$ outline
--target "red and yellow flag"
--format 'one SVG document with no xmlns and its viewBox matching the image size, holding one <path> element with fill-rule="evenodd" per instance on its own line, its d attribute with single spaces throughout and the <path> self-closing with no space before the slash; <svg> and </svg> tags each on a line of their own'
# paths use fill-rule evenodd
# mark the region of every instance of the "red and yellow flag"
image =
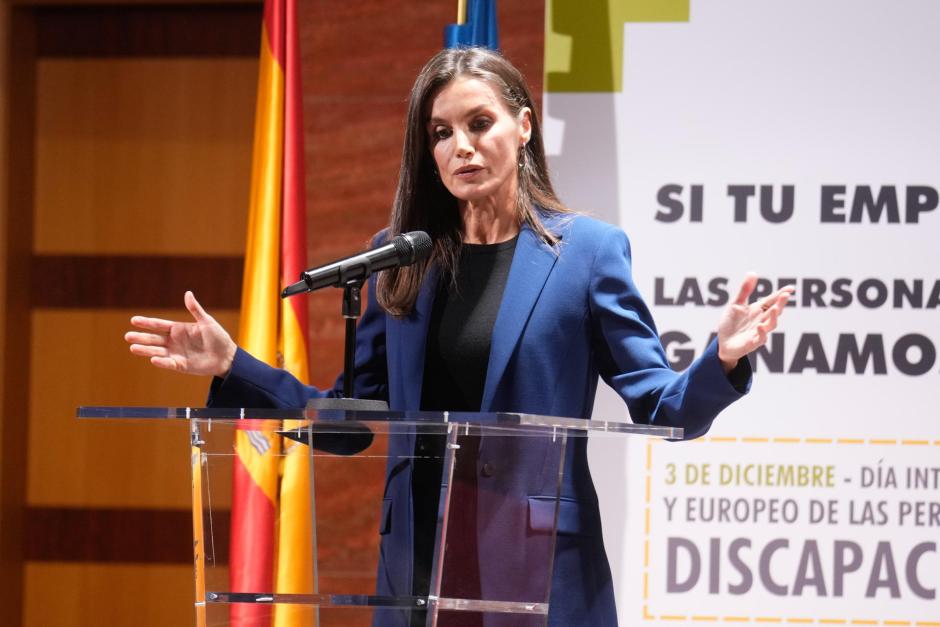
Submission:
<svg viewBox="0 0 940 627">
<path fill-rule="evenodd" d="M 279 300 L 281 286 L 294 282 L 305 267 L 306 243 L 301 82 L 296 0 L 265 0 L 256 112 L 249 220 L 238 344 L 266 363 L 287 369 L 301 381 L 308 382 L 307 319 L 303 299 Z M 312 532 L 310 514 L 310 461 L 305 447 L 283 440 L 255 421 L 236 433 L 230 555 L 230 584 L 233 592 L 314 593 Z M 269 619 L 271 606 L 231 605 L 231 623 L 239 627 L 290 627 L 312 624 L 312 609 L 275 605 L 274 620 Z"/>
</svg>

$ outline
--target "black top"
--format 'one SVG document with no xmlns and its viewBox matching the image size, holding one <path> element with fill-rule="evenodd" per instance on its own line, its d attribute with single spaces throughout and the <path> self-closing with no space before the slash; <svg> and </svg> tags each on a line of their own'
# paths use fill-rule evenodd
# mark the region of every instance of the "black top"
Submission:
<svg viewBox="0 0 940 627">
<path fill-rule="evenodd" d="M 442 277 L 429 322 L 422 392 L 421 409 L 429 411 L 480 411 L 487 370 L 492 334 L 516 245 L 518 237 L 508 241 L 491 245 L 464 244 L 455 281 Z M 412 477 L 414 516 L 414 568 L 413 591 L 416 596 L 427 596 L 438 511 L 439 489 L 443 466 L 444 438 L 439 435 L 417 434 L 416 441 L 414 472 Z"/>
<path fill-rule="evenodd" d="M 421 404 L 423 411 L 480 411 L 487 369 L 492 332 L 507 279 L 517 239 L 513 239 L 506 242 L 488 245 L 467 244 L 460 258 L 456 281 L 443 280 L 437 294 L 429 323 Z"/>
</svg>

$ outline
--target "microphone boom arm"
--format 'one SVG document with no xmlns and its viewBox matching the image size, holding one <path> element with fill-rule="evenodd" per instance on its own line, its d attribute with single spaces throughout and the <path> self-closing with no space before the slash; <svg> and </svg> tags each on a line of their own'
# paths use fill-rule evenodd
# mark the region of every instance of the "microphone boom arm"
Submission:
<svg viewBox="0 0 940 627">
<path fill-rule="evenodd" d="M 345 338 L 343 395 L 345 399 L 353 399 L 353 393 L 357 323 L 361 310 L 361 290 L 365 281 L 372 273 L 390 268 L 410 265 L 429 256 L 432 246 L 430 237 L 424 232 L 416 231 L 396 236 L 388 243 L 375 249 L 338 260 L 324 266 L 307 270 L 301 273 L 301 280 L 286 287 L 281 294 L 282 299 L 298 294 L 314 291 L 329 286 L 342 287 L 344 291 L 342 313 L 345 320 Z"/>
</svg>

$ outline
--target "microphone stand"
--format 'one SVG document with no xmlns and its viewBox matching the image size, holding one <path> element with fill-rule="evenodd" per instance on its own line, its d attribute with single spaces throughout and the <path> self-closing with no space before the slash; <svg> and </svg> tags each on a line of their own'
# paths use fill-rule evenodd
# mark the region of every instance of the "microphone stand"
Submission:
<svg viewBox="0 0 940 627">
<path fill-rule="evenodd" d="M 344 372 L 343 381 L 343 398 L 315 398 L 308 400 L 307 409 L 324 410 L 367 411 L 379 411 L 388 409 L 388 405 L 385 401 L 369 399 L 357 399 L 353 397 L 354 393 L 353 385 L 354 381 L 357 323 L 361 313 L 361 291 L 364 280 L 351 280 L 343 285 L 343 293 L 342 314 L 345 320 Z"/>
<path fill-rule="evenodd" d="M 343 398 L 310 398 L 305 409 L 317 411 L 321 418 L 330 418 L 331 412 L 344 412 L 337 417 L 344 419 L 341 429 L 332 428 L 328 423 L 315 423 L 303 429 L 282 431 L 281 435 L 298 442 L 339 455 L 353 455 L 369 447 L 373 440 L 373 435 L 367 426 L 353 422 L 357 417 L 356 412 L 388 411 L 388 403 L 381 400 L 353 398 L 357 322 L 361 312 L 361 290 L 364 280 L 348 281 L 344 286 L 342 313 L 345 320 L 345 336 L 343 390 Z M 361 417 L 369 420 L 369 414 Z"/>
<path fill-rule="evenodd" d="M 342 308 L 342 314 L 345 320 L 344 378 L 343 395 L 345 399 L 353 399 L 353 385 L 357 324 L 358 319 L 361 314 L 361 289 L 363 284 L 363 280 L 354 280 L 345 284 L 344 288 Z"/>
</svg>

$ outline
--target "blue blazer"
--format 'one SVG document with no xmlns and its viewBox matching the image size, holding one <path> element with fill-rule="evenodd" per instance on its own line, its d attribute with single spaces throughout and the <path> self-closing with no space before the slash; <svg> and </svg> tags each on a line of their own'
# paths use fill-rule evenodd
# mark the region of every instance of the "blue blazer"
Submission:
<svg viewBox="0 0 940 627">
<path fill-rule="evenodd" d="M 599 375 L 625 400 L 633 422 L 682 427 L 688 439 L 705 433 L 718 413 L 748 390 L 750 367 L 743 358 L 731 379 L 722 369 L 714 341 L 685 373 L 671 371 L 648 309 L 632 280 L 630 246 L 623 230 L 585 216 L 544 216 L 545 226 L 561 239 L 555 250 L 548 246 L 527 226 L 522 227 L 494 328 L 481 412 L 515 412 L 590 418 Z M 611 574 L 603 545 L 598 504 L 587 463 L 586 438 L 570 438 L 566 452 L 550 600 L 549 625 L 559 627 L 617 625 Z M 427 330 L 436 290 L 436 274 L 431 271 L 409 316 L 400 320 L 385 314 L 375 299 L 374 282 L 358 329 L 354 388 L 358 397 L 386 399 L 393 410 L 420 410 Z M 552 522 L 543 505 L 553 500 L 557 485 L 541 470 L 544 453 L 536 444 L 497 437 L 480 444 L 477 476 L 497 493 L 529 503 L 529 527 L 514 534 L 498 523 L 481 528 L 479 542 L 499 547 L 501 553 L 524 551 L 527 531 L 539 532 Z M 378 594 L 412 594 L 412 474 L 413 436 L 390 439 Z M 239 349 L 228 377 L 213 382 L 209 402 L 211 406 L 302 407 L 311 396 L 339 395 L 342 378 L 327 392 L 303 385 L 286 372 L 269 367 Z M 493 565 L 480 564 L 482 583 L 500 581 L 500 572 L 484 572 Z M 478 517 L 500 516 L 480 501 Z M 512 619 L 487 619 L 486 625 L 512 624 Z"/>
</svg>

